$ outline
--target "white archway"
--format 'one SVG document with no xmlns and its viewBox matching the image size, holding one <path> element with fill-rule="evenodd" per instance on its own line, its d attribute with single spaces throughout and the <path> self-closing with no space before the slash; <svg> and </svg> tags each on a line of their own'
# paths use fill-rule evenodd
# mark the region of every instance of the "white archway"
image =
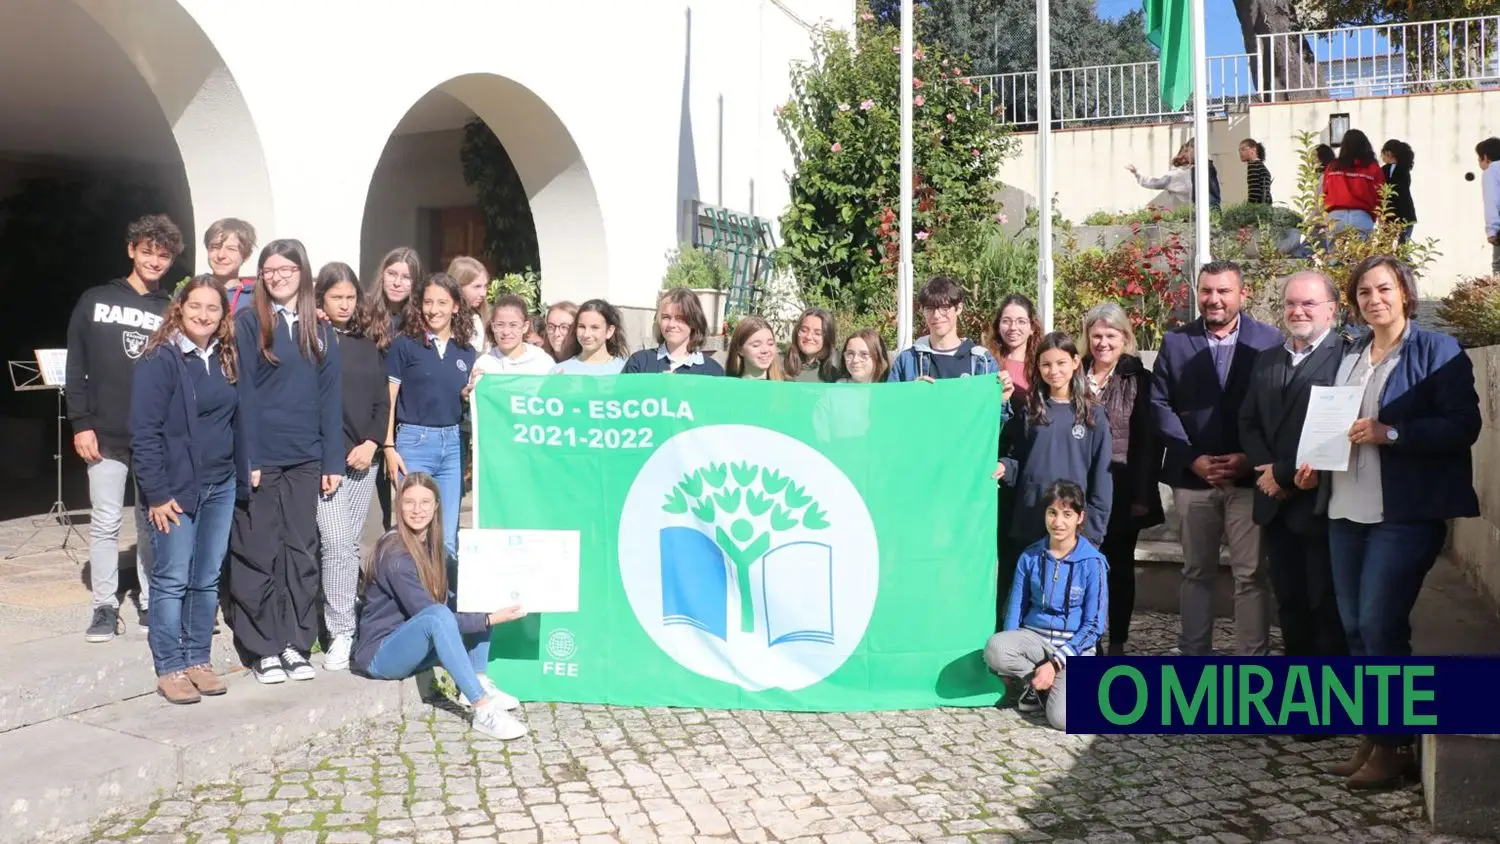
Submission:
<svg viewBox="0 0 1500 844">
<path fill-rule="evenodd" d="M 501 141 L 514 164 L 528 198 L 537 236 L 544 301 L 608 296 L 608 255 L 603 214 L 591 173 L 574 138 L 559 116 L 532 90 L 508 78 L 490 73 L 474 73 L 448 79 L 417 100 L 393 131 L 386 152 L 404 128 L 414 134 L 432 131 L 459 131 L 471 113 L 484 121 Z M 387 248 L 419 241 L 414 205 L 377 212 L 370 204 L 387 201 L 400 189 L 396 170 L 404 164 L 385 155 L 372 171 L 366 206 L 361 264 L 368 268 Z M 451 175 L 461 168 L 455 145 L 434 137 L 431 149 L 452 156 Z M 435 97 L 435 93 L 452 99 L 447 108 Z M 423 112 L 414 126 L 411 119 L 420 104 Z M 423 256 L 434 262 L 437 256 Z"/>
<path fill-rule="evenodd" d="M 227 216 L 240 217 L 267 229 L 273 224 L 275 212 L 265 156 L 253 118 L 238 85 L 212 41 L 177 0 L 133 0 L 129 4 L 105 0 L 73 0 L 113 38 L 149 86 L 169 125 L 181 156 L 191 196 L 192 220 L 182 221 L 185 239 L 196 244 L 209 222 Z M 197 254 L 197 269 L 206 270 L 206 255 Z M 56 0 L 15 0 L 15 2 L 56 4 Z"/>
</svg>

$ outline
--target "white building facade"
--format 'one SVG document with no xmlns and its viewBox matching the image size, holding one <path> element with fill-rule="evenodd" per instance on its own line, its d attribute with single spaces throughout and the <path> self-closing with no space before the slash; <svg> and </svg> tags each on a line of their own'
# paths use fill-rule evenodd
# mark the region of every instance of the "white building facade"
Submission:
<svg viewBox="0 0 1500 844">
<path fill-rule="evenodd" d="M 790 63 L 810 57 L 811 28 L 821 23 L 850 27 L 854 0 L 551 0 L 539 3 L 514 0 L 260 0 L 253 4 L 196 0 L 7 0 L 0 66 L 14 74 L 23 47 L 33 52 L 29 102 L 0 93 L 7 114 L 30 113 L 48 126 L 32 133 L 0 129 L 0 154 L 108 159 L 113 167 L 159 167 L 174 179 L 178 221 L 193 242 L 214 219 L 233 215 L 251 221 L 263 241 L 286 236 L 303 240 L 316 265 L 339 259 L 369 272 L 387 249 L 403 245 L 431 245 L 434 211 L 475 205 L 474 191 L 462 181 L 458 147 L 463 125 L 478 115 L 506 146 L 531 202 L 546 300 L 604 297 L 626 307 L 649 309 L 655 302 L 666 254 L 683 236 L 693 200 L 773 219 L 785 206 L 790 155 L 775 123 L 774 107 L 788 97 Z M 71 76 L 49 53 L 70 52 Z"/>
</svg>

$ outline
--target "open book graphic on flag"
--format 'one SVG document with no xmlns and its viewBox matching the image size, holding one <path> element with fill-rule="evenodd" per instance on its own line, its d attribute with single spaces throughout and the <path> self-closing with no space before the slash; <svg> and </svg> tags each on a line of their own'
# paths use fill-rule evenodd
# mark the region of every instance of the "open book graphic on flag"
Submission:
<svg viewBox="0 0 1500 844">
<path fill-rule="evenodd" d="M 792 642 L 834 643 L 832 546 L 819 542 L 795 541 L 770 549 L 760 558 L 758 568 L 767 647 Z M 727 638 L 729 603 L 739 597 L 730 594 L 733 578 L 725 554 L 715 541 L 694 528 L 673 526 L 660 530 L 663 625 L 684 624 L 694 626 L 722 640 Z"/>
</svg>

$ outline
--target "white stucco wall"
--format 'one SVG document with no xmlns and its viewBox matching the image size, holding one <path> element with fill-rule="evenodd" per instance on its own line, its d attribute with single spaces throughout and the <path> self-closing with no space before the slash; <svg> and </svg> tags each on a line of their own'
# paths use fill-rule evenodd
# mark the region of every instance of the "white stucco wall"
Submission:
<svg viewBox="0 0 1500 844">
<path fill-rule="evenodd" d="M 456 0 L 418 4 L 396 0 L 264 0 L 252 15 L 217 0 L 148 0 L 180 6 L 202 34 L 188 46 L 186 69 L 148 57 L 136 61 L 172 120 L 191 184 L 197 225 L 228 214 L 250 218 L 264 238 L 299 237 L 316 263 L 337 259 L 364 266 L 389 247 L 414 240 L 415 209 L 453 195 L 442 173 L 429 181 L 413 172 L 374 175 L 392 132 L 412 105 L 435 88 L 451 94 L 488 121 L 508 148 L 532 200 L 548 299 L 603 295 L 623 305 L 648 307 L 654 302 L 665 254 L 678 240 L 685 197 L 775 217 L 784 203 L 787 156 L 770 110 L 787 95 L 789 60 L 809 53 L 806 23 L 830 18 L 848 27 L 854 10 L 851 0 L 708 0 L 623 4 L 604 0 L 527 4 Z M 147 32 L 104 0 L 78 0 L 119 37 L 142 44 L 142 55 L 180 41 Z M 233 125 L 234 114 L 247 115 L 251 130 Z"/>
<path fill-rule="evenodd" d="M 432 253 L 428 234 L 423 231 L 422 210 L 476 205 L 475 190 L 464 183 L 459 155 L 463 133 L 461 129 L 392 136 L 372 176 L 364 209 L 359 262 L 348 261 L 359 270 L 361 279 L 372 277 L 382 256 L 392 248 L 403 245 L 417 246 L 430 270 L 443 269 L 435 265 L 439 257 Z"/>
<path fill-rule="evenodd" d="M 1266 164 L 1275 178 L 1272 195 L 1283 204 L 1294 195 L 1298 161 L 1297 132 L 1313 131 L 1326 140 L 1330 113 L 1349 113 L 1352 127 L 1366 132 L 1377 150 L 1390 137 L 1411 143 L 1416 155 L 1412 192 L 1419 220 L 1414 233 L 1420 239 L 1436 239 L 1440 255 L 1420 280 L 1423 296 L 1443 297 L 1461 277 L 1489 274 L 1490 250 L 1483 236 L 1483 216 L 1479 181 L 1464 182 L 1465 172 L 1479 173 L 1473 150 L 1478 140 L 1497 132 L 1484 116 L 1500 113 L 1500 90 L 1354 100 L 1255 105 L 1245 115 L 1210 122 L 1210 152 L 1219 173 L 1224 204 L 1243 202 L 1247 194 L 1244 167 L 1238 160 L 1238 142 L 1252 136 L 1267 148 Z M 1077 223 L 1095 211 L 1117 212 L 1141 208 L 1161 195 L 1141 188 L 1124 168 L 1132 162 L 1147 175 L 1160 175 L 1180 144 L 1191 136 L 1190 126 L 1180 123 L 1145 126 L 1066 129 L 1054 133 L 1054 194 L 1062 216 Z M 1037 190 L 1036 135 L 1020 136 L 1018 154 L 1002 166 L 1001 181 L 1026 193 L 1033 203 Z"/>
</svg>

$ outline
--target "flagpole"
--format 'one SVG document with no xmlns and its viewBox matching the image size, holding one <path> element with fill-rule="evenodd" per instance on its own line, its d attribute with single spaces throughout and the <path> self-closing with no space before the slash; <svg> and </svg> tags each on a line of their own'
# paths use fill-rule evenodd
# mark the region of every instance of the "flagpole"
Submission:
<svg viewBox="0 0 1500 844">
<path fill-rule="evenodd" d="M 1189 0 L 1191 11 L 1191 25 L 1193 76 L 1193 132 L 1195 140 L 1195 205 L 1196 241 L 1194 279 L 1203 266 L 1211 262 L 1210 226 L 1211 214 L 1209 183 L 1210 168 L 1207 99 L 1208 87 L 1206 35 L 1204 0 Z M 1195 319 L 1197 315 L 1196 296 L 1192 297 Z"/>
<path fill-rule="evenodd" d="M 1037 276 L 1040 319 L 1044 332 L 1054 331 L 1053 255 L 1051 166 L 1051 120 L 1052 106 L 1050 42 L 1050 0 L 1037 0 L 1037 36 L 1038 122 L 1037 145 L 1038 170 L 1039 254 Z"/>
<path fill-rule="evenodd" d="M 912 214 L 914 183 L 913 140 L 913 52 L 914 48 L 913 27 L 913 0 L 902 0 L 900 14 L 900 102 L 901 116 L 900 139 L 900 203 L 899 216 L 900 242 L 897 302 L 898 336 L 897 349 L 907 349 L 912 343 L 913 312 L 913 271 L 912 248 L 914 232 Z"/>
</svg>

